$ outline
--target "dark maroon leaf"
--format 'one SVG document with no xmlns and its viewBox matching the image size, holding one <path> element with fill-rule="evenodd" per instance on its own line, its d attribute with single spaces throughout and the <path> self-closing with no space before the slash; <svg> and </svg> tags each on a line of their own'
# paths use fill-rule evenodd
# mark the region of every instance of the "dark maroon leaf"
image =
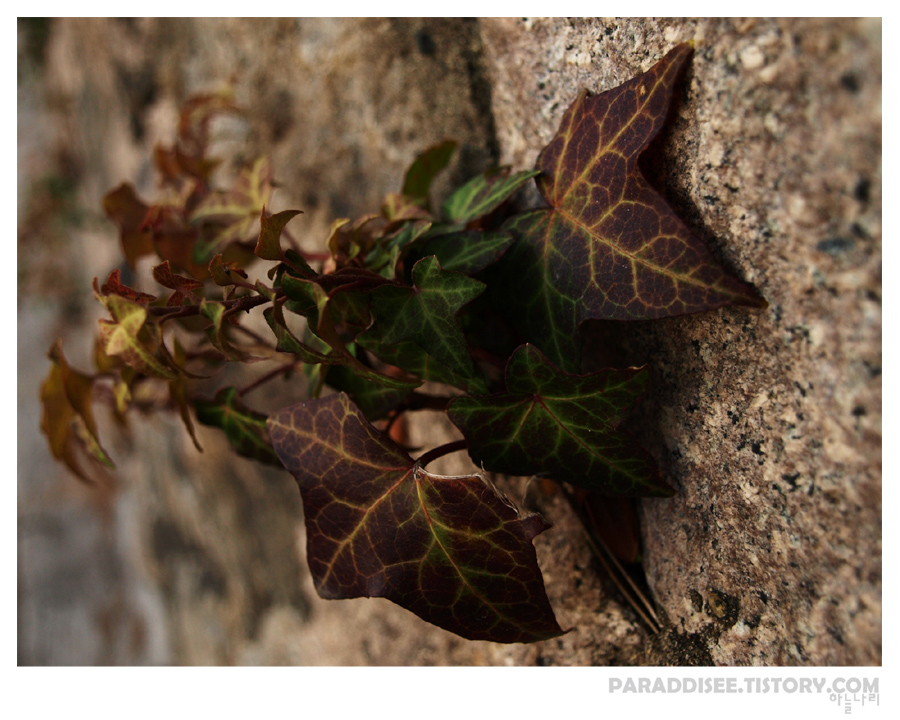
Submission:
<svg viewBox="0 0 900 720">
<path fill-rule="evenodd" d="M 677 76 L 691 54 L 690 44 L 679 45 L 647 72 L 599 96 L 583 91 L 565 114 L 558 133 L 538 157 L 538 187 L 550 207 L 514 217 L 504 227 L 519 239 L 507 255 L 509 313 L 527 339 L 539 345 L 554 361 L 570 369 L 578 370 L 577 330 L 586 319 L 603 318 L 623 320 L 664 317 L 714 309 L 729 304 L 765 306 L 751 286 L 726 274 L 706 246 L 691 232 L 641 175 L 637 159 L 664 124 Z"/>
<path fill-rule="evenodd" d="M 271 415 L 267 425 L 277 455 L 298 482 L 303 500 L 308 542 L 308 560 L 317 591 L 324 598 L 386 597 L 434 624 L 468 638 L 500 642 L 527 642 L 546 639 L 562 634 L 548 602 L 531 540 L 548 526 L 538 514 L 522 515 L 481 477 L 442 477 L 425 472 L 392 440 L 369 425 L 344 393 L 297 404 Z"/>
</svg>

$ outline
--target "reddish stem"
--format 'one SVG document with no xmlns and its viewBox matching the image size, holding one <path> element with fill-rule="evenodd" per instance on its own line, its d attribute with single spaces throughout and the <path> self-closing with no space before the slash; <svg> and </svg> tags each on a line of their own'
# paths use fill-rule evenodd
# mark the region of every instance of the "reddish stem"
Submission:
<svg viewBox="0 0 900 720">
<path fill-rule="evenodd" d="M 463 439 L 439 446 L 427 452 L 418 458 L 417 463 L 420 467 L 424 467 L 431 462 L 445 455 L 462 450 L 466 449 L 468 445 L 467 441 Z"/>
<path fill-rule="evenodd" d="M 238 391 L 238 394 L 241 396 L 254 390 L 266 383 L 282 374 L 286 374 L 296 368 L 300 361 L 296 360 L 281 366 L 267 373 Z"/>
</svg>

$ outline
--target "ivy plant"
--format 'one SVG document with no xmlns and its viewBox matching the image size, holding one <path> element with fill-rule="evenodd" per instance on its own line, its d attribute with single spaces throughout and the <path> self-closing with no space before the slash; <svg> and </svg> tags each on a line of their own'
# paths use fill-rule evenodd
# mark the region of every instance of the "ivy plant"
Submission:
<svg viewBox="0 0 900 720">
<path fill-rule="evenodd" d="M 676 81 L 691 52 L 688 44 L 674 48 L 647 72 L 603 94 L 581 93 L 531 171 L 496 170 L 472 178 L 437 207 L 430 201 L 432 181 L 450 162 L 456 145 L 448 141 L 425 150 L 408 169 L 400 192 L 388 195 L 378 213 L 334 221 L 322 254 L 302 253 L 287 227 L 301 211 L 268 212 L 275 185 L 267 158 L 259 158 L 241 171 L 230 190 L 217 189 L 212 179 L 218 162 L 210 156 L 211 122 L 218 114 L 239 112 L 227 94 L 196 97 L 183 109 L 176 144 L 155 150 L 163 195 L 155 204 L 145 203 L 128 183 L 106 195 L 103 209 L 118 226 L 126 264 L 155 255 L 156 296 L 128 286 L 117 269 L 93 291 L 110 316 L 100 322 L 93 375 L 70 367 L 58 342 L 50 352 L 51 370 L 42 388 L 43 428 L 53 454 L 88 482 L 112 463 L 98 436 L 93 404 L 106 401 L 121 421 L 130 409 L 175 408 L 199 449 L 193 422 L 221 429 L 237 454 L 290 471 L 302 493 L 311 575 L 322 598 L 386 597 L 430 622 L 467 638 L 528 643 L 562 634 L 546 595 L 532 540 L 549 526 L 538 514 L 521 511 L 481 473 L 454 478 L 432 474 L 425 467 L 444 453 L 466 450 L 476 465 L 489 472 L 549 478 L 607 496 L 671 496 L 652 457 L 619 427 L 650 381 L 647 367 L 581 372 L 582 325 L 589 319 L 635 320 L 706 311 L 726 305 L 764 306 L 753 288 L 729 274 L 641 175 L 637 158 L 663 127 Z M 400 417 L 425 408 L 443 410 L 465 439 L 412 456 L 388 431 Z M 247 387 L 222 386 L 212 397 L 197 394 L 197 384 L 227 363 L 270 365 Z M 252 408 L 246 396 L 254 389 L 276 379 L 308 395 L 268 416 Z M 529 182 L 536 182 L 546 206 L 514 214 L 510 200 Z M 264 280 L 250 281 L 247 268 L 259 260 L 271 263 Z M 241 322 L 254 310 L 266 321 L 255 330 Z"/>
</svg>

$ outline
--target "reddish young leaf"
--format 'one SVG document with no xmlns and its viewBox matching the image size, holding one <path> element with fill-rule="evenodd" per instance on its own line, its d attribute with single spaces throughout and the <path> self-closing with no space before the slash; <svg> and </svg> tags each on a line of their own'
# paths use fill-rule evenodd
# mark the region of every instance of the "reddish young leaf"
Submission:
<svg viewBox="0 0 900 720">
<path fill-rule="evenodd" d="M 175 291 L 169 298 L 166 304 L 168 306 L 180 306 L 186 304 L 199 304 L 200 298 L 194 293 L 203 287 L 203 283 L 191 278 L 178 275 L 172 272 L 169 261 L 165 262 L 154 267 L 152 272 L 155 280 L 161 285 Z"/>
<path fill-rule="evenodd" d="M 136 290 L 122 283 L 120 271 L 118 268 L 111 272 L 106 281 L 103 285 L 98 287 L 98 281 L 96 277 L 94 280 L 94 289 L 96 294 L 105 296 L 111 294 L 120 295 L 128 299 L 141 304 L 147 304 L 156 300 L 156 297 Z"/>
<path fill-rule="evenodd" d="M 428 474 L 392 440 L 369 425 L 344 393 L 300 403 L 273 414 L 267 424 L 277 456 L 298 481 L 303 501 L 308 540 L 308 560 L 317 591 L 323 598 L 386 597 L 434 624 L 467 638 L 507 642 L 530 642 L 562 635 L 545 592 L 531 539 L 548 527 L 539 514 L 522 515 L 480 477 L 445 477 Z"/>
<path fill-rule="evenodd" d="M 103 198 L 103 207 L 106 214 L 119 228 L 122 247 L 124 256 L 130 267 L 134 268 L 137 258 L 155 253 L 152 232 L 144 226 L 150 207 L 138 198 L 134 189 L 130 184 L 124 183 Z"/>
<path fill-rule="evenodd" d="M 677 77 L 692 51 L 689 44 L 679 45 L 647 72 L 599 96 L 584 91 L 565 113 L 558 133 L 538 157 L 538 187 L 550 207 L 514 217 L 504 227 L 520 240 L 507 254 L 510 314 L 525 337 L 540 346 L 554 361 L 577 371 L 577 329 L 589 317 L 623 320 L 664 317 L 714 309 L 729 304 L 765 306 L 751 286 L 726 274 L 706 246 L 692 233 L 642 177 L 637 159 L 664 124 Z"/>
</svg>

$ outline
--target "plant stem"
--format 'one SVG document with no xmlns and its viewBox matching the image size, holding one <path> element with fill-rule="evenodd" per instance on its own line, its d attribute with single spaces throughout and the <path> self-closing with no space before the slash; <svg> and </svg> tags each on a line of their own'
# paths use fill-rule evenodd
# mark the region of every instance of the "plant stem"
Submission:
<svg viewBox="0 0 900 720">
<path fill-rule="evenodd" d="M 407 398 L 403 405 L 406 410 L 413 411 L 426 409 L 431 410 L 446 411 L 448 405 L 452 398 L 444 396 L 439 396 L 426 394 L 413 391 Z"/>
<path fill-rule="evenodd" d="M 191 316 L 200 314 L 200 305 L 189 305 L 178 307 L 149 307 L 150 314 L 160 317 L 160 324 L 174 318 Z M 246 311 L 270 301 L 269 298 L 263 295 L 247 296 L 230 300 L 225 300 L 219 302 L 226 307 L 228 313 Z"/>
<path fill-rule="evenodd" d="M 285 374 L 295 369 L 300 362 L 299 359 L 283 365 L 265 374 L 238 391 L 238 395 L 242 396 L 256 389 L 266 383 L 282 374 Z"/>
<path fill-rule="evenodd" d="M 445 455 L 462 450 L 466 449 L 468 445 L 467 440 L 458 440 L 437 447 L 420 456 L 416 462 L 420 467 L 424 467 L 431 462 Z"/>
</svg>

